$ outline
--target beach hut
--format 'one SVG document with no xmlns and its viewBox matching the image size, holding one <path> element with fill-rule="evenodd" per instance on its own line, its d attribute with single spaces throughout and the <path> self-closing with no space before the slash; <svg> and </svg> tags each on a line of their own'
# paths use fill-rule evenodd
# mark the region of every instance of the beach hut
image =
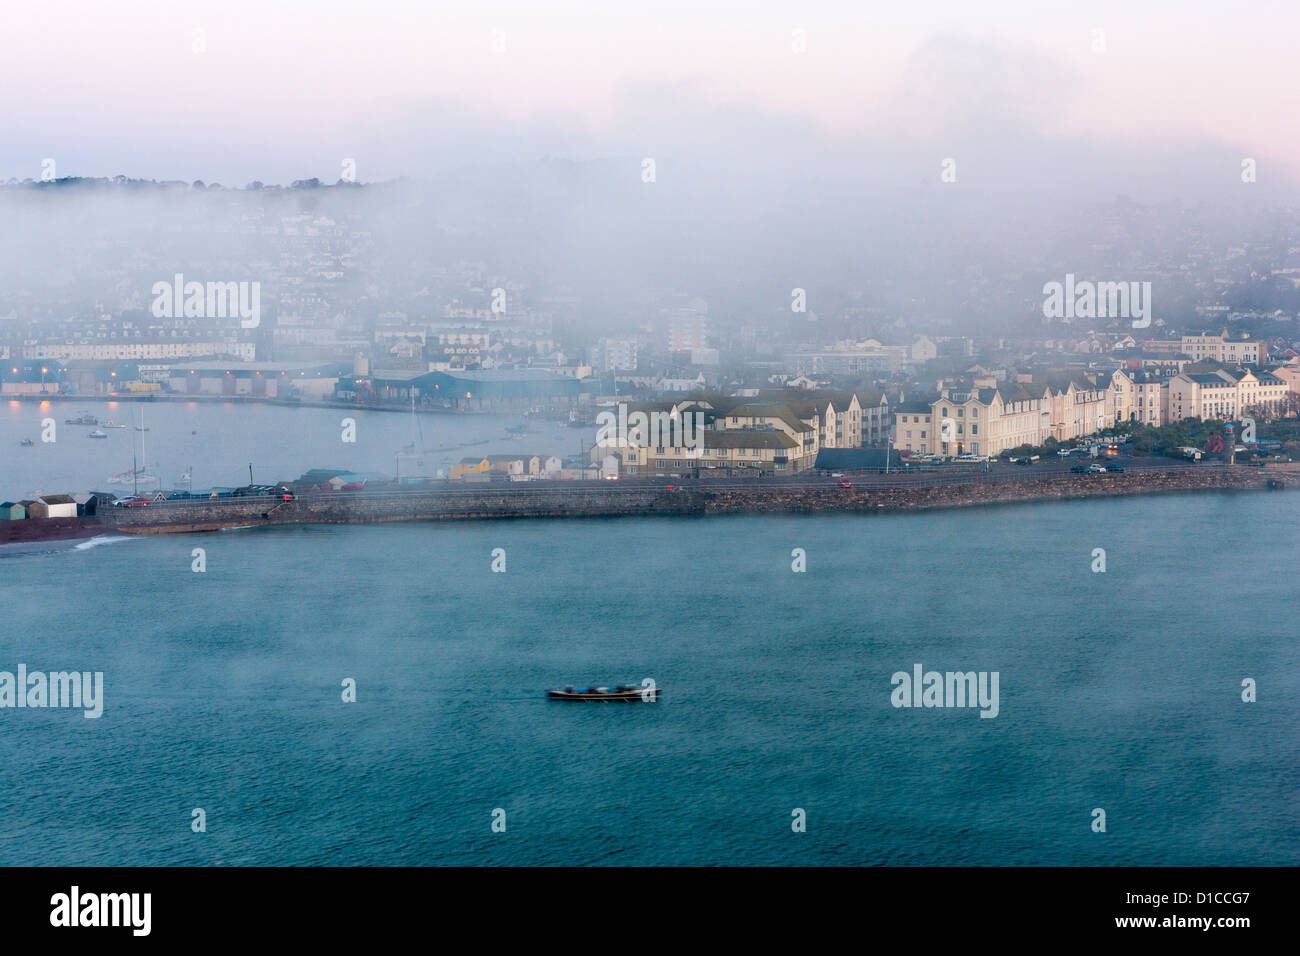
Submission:
<svg viewBox="0 0 1300 956">
<path fill-rule="evenodd" d="M 58 518 L 77 517 L 77 502 L 67 494 L 44 495 L 28 507 L 28 516 L 34 518 Z"/>
</svg>

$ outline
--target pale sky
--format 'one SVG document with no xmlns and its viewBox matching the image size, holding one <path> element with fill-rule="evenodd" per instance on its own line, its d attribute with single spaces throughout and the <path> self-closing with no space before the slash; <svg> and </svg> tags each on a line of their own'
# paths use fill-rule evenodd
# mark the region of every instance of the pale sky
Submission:
<svg viewBox="0 0 1300 956">
<path fill-rule="evenodd" d="M 344 158 L 354 158 L 362 181 L 425 173 L 445 158 L 473 156 L 476 138 L 576 159 L 683 147 L 708 136 L 732 137 L 730 118 L 742 117 L 752 149 L 767 135 L 815 137 L 828 149 L 872 137 L 937 151 L 964 131 L 1006 128 L 1038 138 L 1114 150 L 1209 144 L 1259 160 L 1261 173 L 1300 182 L 1300 112 L 1296 89 L 1300 2 L 1280 2 L 978 0 L 874 2 L 504 2 L 225 0 L 215 2 L 55 0 L 6 5 L 0 29 L 0 177 L 39 178 L 43 158 L 55 159 L 58 175 L 201 179 L 230 185 L 316 176 L 333 183 Z M 804 31 L 807 52 L 795 52 L 796 31 Z"/>
</svg>

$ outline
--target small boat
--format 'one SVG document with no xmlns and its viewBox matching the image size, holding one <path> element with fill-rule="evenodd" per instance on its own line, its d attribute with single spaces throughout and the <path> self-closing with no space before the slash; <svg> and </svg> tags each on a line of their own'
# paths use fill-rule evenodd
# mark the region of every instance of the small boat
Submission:
<svg viewBox="0 0 1300 956">
<path fill-rule="evenodd" d="M 127 427 L 125 424 L 119 424 L 112 420 L 108 420 L 102 423 L 101 427 L 107 429 L 123 429 Z"/>
<path fill-rule="evenodd" d="M 31 447 L 34 445 L 34 441 L 29 438 L 25 438 L 20 441 L 20 445 L 23 447 Z"/>
<path fill-rule="evenodd" d="M 88 433 L 88 437 L 94 439 L 105 439 L 108 437 L 108 433 L 97 428 Z"/>
<path fill-rule="evenodd" d="M 633 685 L 620 685 L 615 688 L 603 687 L 577 687 L 569 686 L 561 690 L 553 689 L 547 690 L 547 698 L 554 700 L 579 701 L 656 702 L 663 689 L 652 685 L 645 688 Z"/>
<path fill-rule="evenodd" d="M 82 412 L 78 418 L 65 420 L 65 424 L 74 425 L 89 426 L 93 427 L 98 426 L 99 422 L 96 417 L 86 412 Z"/>
</svg>

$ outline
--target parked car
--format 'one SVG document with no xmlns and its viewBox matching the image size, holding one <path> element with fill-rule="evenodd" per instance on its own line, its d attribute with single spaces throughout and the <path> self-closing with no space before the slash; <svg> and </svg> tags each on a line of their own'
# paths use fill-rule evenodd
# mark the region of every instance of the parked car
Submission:
<svg viewBox="0 0 1300 956">
<path fill-rule="evenodd" d="M 1087 466 L 1086 469 L 1089 473 L 1105 473 L 1107 469 L 1105 466 L 1097 463 L 1092 463 Z"/>
<path fill-rule="evenodd" d="M 852 487 L 851 481 L 843 479 L 837 482 L 838 487 L 847 489 Z"/>
<path fill-rule="evenodd" d="M 1111 463 L 1105 466 L 1105 470 L 1108 472 L 1117 473 L 1123 473 L 1125 469 L 1123 466 L 1117 463 Z"/>
<path fill-rule="evenodd" d="M 150 505 L 151 501 L 149 498 L 141 497 L 133 497 L 116 501 L 115 505 L 128 508 L 143 507 Z"/>
<path fill-rule="evenodd" d="M 1071 473 L 1088 473 L 1090 466 L 1081 464 L 1077 464 L 1070 467 Z"/>
<path fill-rule="evenodd" d="M 844 473 L 839 471 L 831 473 L 830 477 L 835 478 L 844 478 Z"/>
</svg>

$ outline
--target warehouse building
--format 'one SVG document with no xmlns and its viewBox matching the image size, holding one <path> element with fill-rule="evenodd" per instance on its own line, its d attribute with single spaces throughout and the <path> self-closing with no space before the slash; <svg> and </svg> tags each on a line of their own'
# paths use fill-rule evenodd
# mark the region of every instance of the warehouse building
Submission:
<svg viewBox="0 0 1300 956">
<path fill-rule="evenodd" d="M 535 406 L 571 405 L 577 403 L 583 395 L 590 395 L 596 384 L 560 375 L 543 369 L 493 369 L 487 370 L 445 372 L 441 371 L 427 372 L 410 383 L 420 389 L 421 394 L 445 406 L 464 411 L 529 408 Z"/>
<path fill-rule="evenodd" d="M 309 364 L 266 362 L 235 363 L 212 361 L 177 364 L 171 367 L 167 374 L 168 387 L 173 392 L 198 395 L 323 399 L 331 397 L 340 376 L 349 368 L 338 363 Z"/>
</svg>

